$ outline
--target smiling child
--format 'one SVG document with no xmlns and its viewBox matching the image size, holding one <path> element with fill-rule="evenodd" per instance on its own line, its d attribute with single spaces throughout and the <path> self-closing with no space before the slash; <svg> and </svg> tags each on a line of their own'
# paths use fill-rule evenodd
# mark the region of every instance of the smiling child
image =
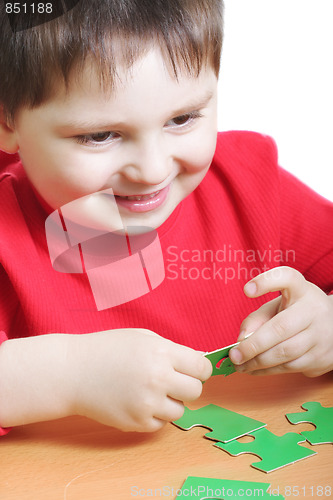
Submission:
<svg viewBox="0 0 333 500">
<path fill-rule="evenodd" d="M 202 353 L 237 341 L 256 331 L 229 354 L 240 370 L 266 374 L 297 370 L 313 377 L 333 369 L 333 296 L 332 205 L 278 167 L 275 143 L 268 137 L 248 132 L 217 133 L 217 86 L 222 38 L 222 4 L 220 0 L 103 0 L 96 2 L 81 0 L 73 9 L 46 24 L 13 32 L 2 6 L 0 13 L 0 82 L 0 195 L 1 199 L 0 232 L 0 423 L 5 434 L 9 427 L 77 414 L 126 430 L 153 431 L 183 415 L 183 402 L 198 399 L 212 367 Z M 116 228 L 119 215 L 125 229 L 148 227 L 157 231 L 164 257 L 165 279 L 161 285 L 135 300 L 98 312 L 86 274 L 61 273 L 52 268 L 45 233 L 45 221 L 51 213 L 83 197 L 98 194 L 111 188 L 118 211 L 108 219 L 109 230 Z"/>
</svg>

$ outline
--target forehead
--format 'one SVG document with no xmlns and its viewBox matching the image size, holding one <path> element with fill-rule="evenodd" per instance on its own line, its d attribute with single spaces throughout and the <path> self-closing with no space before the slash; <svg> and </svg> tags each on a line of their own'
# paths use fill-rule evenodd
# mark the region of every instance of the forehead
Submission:
<svg viewBox="0 0 333 500">
<path fill-rule="evenodd" d="M 120 93 L 135 87 L 139 82 L 145 83 L 147 87 L 153 84 L 162 83 L 164 87 L 202 85 L 209 75 L 210 79 L 212 74 L 216 75 L 212 67 L 211 69 L 207 64 L 203 64 L 199 72 L 191 71 L 186 68 L 181 66 L 173 67 L 168 57 L 165 56 L 159 47 L 153 47 L 146 50 L 130 64 L 120 58 L 115 62 L 116 70 L 102 72 L 94 63 L 91 59 L 88 59 L 80 71 L 74 70 L 69 81 L 66 90 L 63 86 L 63 98 L 73 93 L 92 92 L 109 97 Z"/>
<path fill-rule="evenodd" d="M 55 120 L 60 122 L 65 118 L 71 122 L 83 120 L 87 122 L 92 121 L 96 115 L 107 118 L 112 113 L 112 121 L 118 120 L 140 114 L 147 118 L 163 114 L 171 113 L 179 109 L 194 106 L 208 99 L 216 90 L 217 79 L 212 68 L 203 67 L 198 76 L 193 76 L 184 71 L 175 76 L 158 49 L 149 51 L 129 68 L 122 65 L 118 66 L 116 80 L 110 85 L 106 79 L 101 78 L 93 64 L 88 62 L 81 72 L 72 75 L 67 86 L 62 83 L 57 85 L 55 95 L 43 105 L 45 109 L 52 111 Z"/>
</svg>

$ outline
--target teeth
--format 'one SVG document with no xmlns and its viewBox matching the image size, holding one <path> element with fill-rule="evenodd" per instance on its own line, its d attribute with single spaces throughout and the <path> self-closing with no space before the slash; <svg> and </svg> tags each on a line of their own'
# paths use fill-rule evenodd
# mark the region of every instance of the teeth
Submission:
<svg viewBox="0 0 333 500">
<path fill-rule="evenodd" d="M 159 191 L 153 193 L 148 195 L 134 196 L 122 196 L 122 198 L 135 201 L 147 200 L 152 198 L 159 194 L 161 192 Z"/>
</svg>

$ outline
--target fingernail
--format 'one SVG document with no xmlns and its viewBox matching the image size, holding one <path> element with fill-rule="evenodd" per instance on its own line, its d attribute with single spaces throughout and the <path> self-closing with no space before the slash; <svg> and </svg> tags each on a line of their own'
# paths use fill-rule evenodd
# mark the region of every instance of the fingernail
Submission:
<svg viewBox="0 0 333 500">
<path fill-rule="evenodd" d="M 237 349 L 235 348 L 231 350 L 230 349 L 229 356 L 233 364 L 238 365 L 242 363 L 242 355 L 240 351 Z"/>
<path fill-rule="evenodd" d="M 257 291 L 257 286 L 255 282 L 249 282 L 244 286 L 244 290 L 247 295 L 255 295 Z"/>
</svg>

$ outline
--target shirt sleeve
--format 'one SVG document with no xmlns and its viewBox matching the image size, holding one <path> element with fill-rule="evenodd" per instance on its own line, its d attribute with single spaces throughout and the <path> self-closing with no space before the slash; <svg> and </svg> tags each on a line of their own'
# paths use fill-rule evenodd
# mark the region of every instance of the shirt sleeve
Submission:
<svg viewBox="0 0 333 500">
<path fill-rule="evenodd" d="M 0 346 L 4 341 L 8 340 L 7 336 L 4 331 L 0 331 Z M 6 435 L 11 429 L 12 428 L 1 428 L 0 426 L 0 436 Z"/>
<path fill-rule="evenodd" d="M 281 238 L 281 247 L 286 258 L 284 264 L 295 268 L 303 274 L 307 280 L 315 284 L 328 294 L 333 294 L 333 203 L 315 192 L 287 171 L 280 169 L 280 174 L 281 226 L 280 230 Z"/>
</svg>

